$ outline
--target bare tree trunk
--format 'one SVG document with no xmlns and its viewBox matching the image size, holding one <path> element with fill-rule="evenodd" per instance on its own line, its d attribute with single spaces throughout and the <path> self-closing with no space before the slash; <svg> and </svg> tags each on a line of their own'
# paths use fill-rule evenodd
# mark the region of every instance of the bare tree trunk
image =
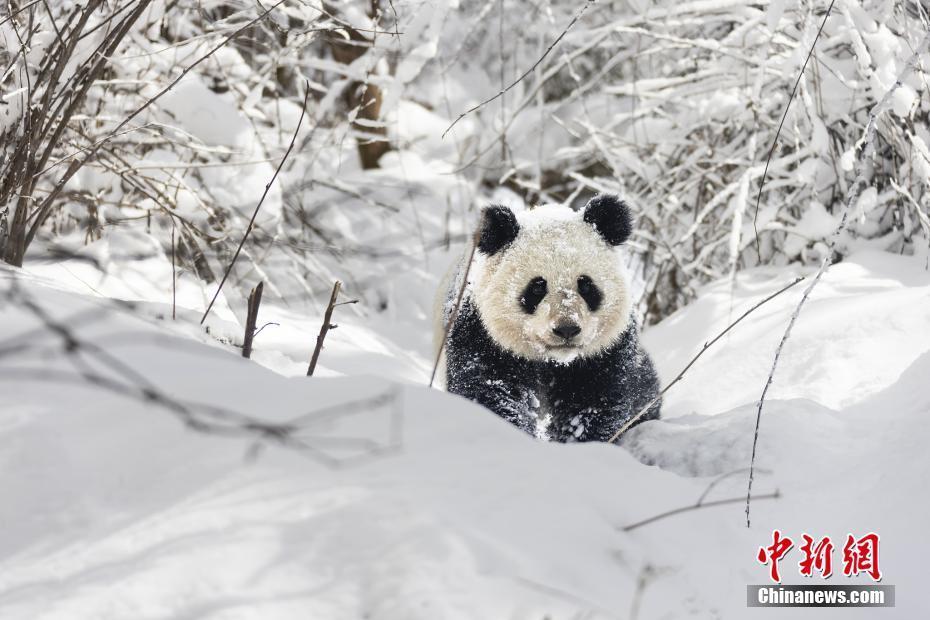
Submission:
<svg viewBox="0 0 930 620">
<path fill-rule="evenodd" d="M 359 134 L 357 138 L 359 156 L 364 169 L 377 168 L 380 157 L 392 148 L 386 137 L 387 133 L 384 125 L 379 125 L 382 100 L 382 91 L 377 85 L 356 80 L 350 83 L 343 95 L 345 101 L 350 109 L 358 108 L 356 117 L 351 126 Z M 353 28 L 345 27 L 350 40 L 332 35 L 328 40 L 330 49 L 335 60 L 342 64 L 350 64 L 365 54 L 373 42 Z"/>
<path fill-rule="evenodd" d="M 353 107 L 360 106 L 356 119 L 352 124 L 353 129 L 361 133 L 372 134 L 376 136 L 386 136 L 386 129 L 383 125 L 379 126 L 373 126 L 369 123 L 379 121 L 382 102 L 382 93 L 379 87 L 372 84 L 364 85 L 358 82 L 354 82 L 349 91 L 355 90 L 349 97 L 349 105 Z M 357 138 L 359 155 L 363 169 L 377 168 L 380 157 L 391 149 L 389 142 L 385 139 L 360 136 Z M 358 121 L 370 121 L 363 124 Z"/>
</svg>

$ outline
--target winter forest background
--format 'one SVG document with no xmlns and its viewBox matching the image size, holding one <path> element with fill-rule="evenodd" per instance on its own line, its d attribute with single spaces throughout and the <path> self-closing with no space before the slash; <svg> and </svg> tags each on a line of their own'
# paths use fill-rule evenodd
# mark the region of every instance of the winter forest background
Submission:
<svg viewBox="0 0 930 620">
<path fill-rule="evenodd" d="M 835 536 L 875 530 L 882 534 L 886 580 L 897 585 L 899 617 L 922 616 L 920 548 L 926 549 L 926 423 L 930 397 L 923 378 L 930 369 L 930 87 L 930 6 L 921 1 L 750 2 L 742 1 L 309 1 L 37 0 L 0 5 L 0 528 L 0 618 L 597 618 L 746 617 L 744 585 L 766 581 L 754 554 L 775 529 Z M 806 280 L 763 305 L 716 342 L 666 395 L 663 419 L 632 430 L 622 445 L 555 446 L 531 441 L 474 406 L 427 387 L 433 366 L 431 305 L 440 278 L 471 237 L 482 205 L 582 204 L 597 192 L 618 192 L 632 204 L 637 226 L 627 249 L 645 341 L 666 384 L 741 314 L 803 275 Z M 639 525 L 640 521 L 679 507 L 745 496 L 751 453 L 757 449 L 751 528 L 740 500 Z M 304 378 L 327 310 L 333 314 L 313 379 Z M 262 302 L 249 322 L 249 293 L 262 282 Z M 245 333 L 255 333 L 250 362 L 240 359 Z"/>
</svg>

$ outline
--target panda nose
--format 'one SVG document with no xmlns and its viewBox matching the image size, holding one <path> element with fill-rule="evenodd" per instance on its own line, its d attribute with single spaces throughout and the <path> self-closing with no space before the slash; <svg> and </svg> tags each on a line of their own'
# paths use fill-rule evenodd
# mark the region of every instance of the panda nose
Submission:
<svg viewBox="0 0 930 620">
<path fill-rule="evenodd" d="M 581 332 L 581 328 L 577 324 L 569 322 L 559 323 L 552 331 L 558 336 L 566 340 L 568 340 L 576 336 Z"/>
</svg>

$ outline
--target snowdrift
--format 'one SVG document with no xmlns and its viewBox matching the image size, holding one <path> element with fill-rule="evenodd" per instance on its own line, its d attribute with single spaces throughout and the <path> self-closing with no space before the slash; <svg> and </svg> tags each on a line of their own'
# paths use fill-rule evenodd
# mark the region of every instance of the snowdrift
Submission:
<svg viewBox="0 0 930 620">
<path fill-rule="evenodd" d="M 150 306 L 78 294 L 44 276 L 4 267 L 0 275 L 0 619 L 318 618 L 322 619 L 571 618 L 747 618 L 745 585 L 767 583 L 767 570 L 754 557 L 774 529 L 840 538 L 867 529 L 881 533 L 883 582 L 897 586 L 897 607 L 881 613 L 902 618 L 927 617 L 930 604 L 921 598 L 928 504 L 923 484 L 930 474 L 926 417 L 930 411 L 930 275 L 912 258 L 865 253 L 832 268 L 801 317 L 763 414 L 755 494 L 781 493 L 779 499 L 754 501 L 749 529 L 741 502 L 683 512 L 625 532 L 625 527 L 670 509 L 744 495 L 755 408 L 775 347 L 800 292 L 784 295 L 762 309 L 705 357 L 666 398 L 665 419 L 636 427 L 622 446 L 540 444 L 465 400 L 406 381 L 369 376 L 286 377 L 248 360 L 196 328 L 185 311 L 176 323 L 156 319 Z M 667 381 L 737 313 L 789 281 L 788 270 L 756 270 L 704 289 L 697 302 L 646 333 L 646 343 Z M 791 610 L 791 617 L 874 617 L 871 610 Z M 784 583 L 802 583 L 793 560 L 783 562 Z M 369 369 L 371 353 L 360 349 L 354 362 Z M 343 350 L 336 365 L 352 369 L 351 355 Z M 425 356 L 404 370 L 429 367 Z M 836 583 L 867 582 L 834 575 Z"/>
</svg>

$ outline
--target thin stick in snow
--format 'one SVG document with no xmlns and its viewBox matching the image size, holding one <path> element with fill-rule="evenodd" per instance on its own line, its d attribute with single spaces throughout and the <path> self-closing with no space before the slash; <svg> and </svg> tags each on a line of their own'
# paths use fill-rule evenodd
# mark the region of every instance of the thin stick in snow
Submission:
<svg viewBox="0 0 930 620">
<path fill-rule="evenodd" d="M 712 480 L 698 499 L 695 505 L 701 505 L 706 498 L 717 485 L 723 481 L 731 477 L 748 471 L 748 467 L 727 472 Z M 757 470 L 761 473 L 771 474 L 770 470 L 761 469 Z"/>
<path fill-rule="evenodd" d="M 803 280 L 802 276 L 762 300 L 750 308 L 728 326 L 709 342 L 705 343 L 701 349 L 670 383 L 665 386 L 656 396 L 635 415 L 630 418 L 608 441 L 608 443 L 614 442 L 653 407 L 670 388 L 682 379 L 685 374 L 707 350 L 750 314 L 760 307 L 793 287 Z"/>
<path fill-rule="evenodd" d="M 214 304 L 238 258 L 243 247 L 252 230 L 259 211 L 266 197 L 293 148 L 305 115 L 310 89 L 309 80 L 305 86 L 305 94 L 299 119 L 289 145 L 287 149 L 269 182 L 267 183 L 260 199 L 254 210 L 244 234 L 219 284 L 217 289 L 200 322 L 203 324 Z"/>
<path fill-rule="evenodd" d="M 172 320 L 176 320 L 176 285 L 177 281 L 176 262 L 176 253 L 175 224 L 172 218 L 171 245 L 172 273 Z"/>
<path fill-rule="evenodd" d="M 695 510 L 729 504 L 737 503 L 742 501 L 743 497 L 735 497 L 724 499 L 700 503 L 671 510 L 661 513 L 623 527 L 622 530 L 626 532 L 668 517 Z M 766 499 L 777 499 L 782 497 L 779 491 L 777 490 L 772 493 L 758 496 L 755 499 L 761 500 Z"/>
<path fill-rule="evenodd" d="M 260 305 L 263 291 L 263 282 L 260 282 L 251 292 L 248 299 L 248 307 L 242 352 L 242 356 L 248 359 L 251 355 L 254 337 L 256 333 L 256 326 L 258 310 Z"/>
<path fill-rule="evenodd" d="M 817 273 L 804 292 L 790 319 L 785 331 L 776 349 L 771 370 L 768 376 L 758 403 L 749 469 L 745 511 L 747 528 L 751 526 L 750 514 L 751 492 L 754 475 L 754 464 L 757 447 L 762 410 L 768 390 L 771 385 L 784 347 L 807 299 L 833 261 L 834 250 L 841 234 L 845 230 L 852 205 L 856 203 L 866 182 L 864 178 L 864 163 L 874 156 L 875 146 L 876 122 L 881 113 L 888 107 L 895 92 L 914 69 L 922 50 L 930 46 L 930 32 L 928 32 L 917 47 L 894 84 L 871 110 L 863 137 L 859 144 L 862 148 L 857 162 L 855 179 L 849 188 L 844 201 L 840 224 L 834 232 Z"/>
<path fill-rule="evenodd" d="M 445 326 L 443 337 L 436 355 L 433 366 L 429 383 L 429 387 L 433 386 L 441 358 L 452 327 L 456 321 L 468 282 L 468 277 L 474 258 L 475 251 L 477 247 L 481 228 L 479 228 L 474 234 L 468 259 L 454 307 L 449 319 Z"/>
<path fill-rule="evenodd" d="M 315 370 L 323 345 L 326 336 L 329 330 L 338 326 L 331 324 L 332 316 L 341 287 L 341 282 L 337 279 L 334 284 L 328 305 L 324 315 L 323 321 L 310 362 L 307 372 L 307 376 L 312 376 Z"/>
<path fill-rule="evenodd" d="M 533 65 L 514 81 L 506 87 L 501 89 L 498 93 L 467 110 L 459 115 L 442 134 L 442 139 L 461 120 L 466 116 L 502 96 L 533 72 L 575 24 L 589 7 L 596 0 L 587 0 L 582 8 L 573 18 L 568 25 L 537 60 Z"/>
</svg>

